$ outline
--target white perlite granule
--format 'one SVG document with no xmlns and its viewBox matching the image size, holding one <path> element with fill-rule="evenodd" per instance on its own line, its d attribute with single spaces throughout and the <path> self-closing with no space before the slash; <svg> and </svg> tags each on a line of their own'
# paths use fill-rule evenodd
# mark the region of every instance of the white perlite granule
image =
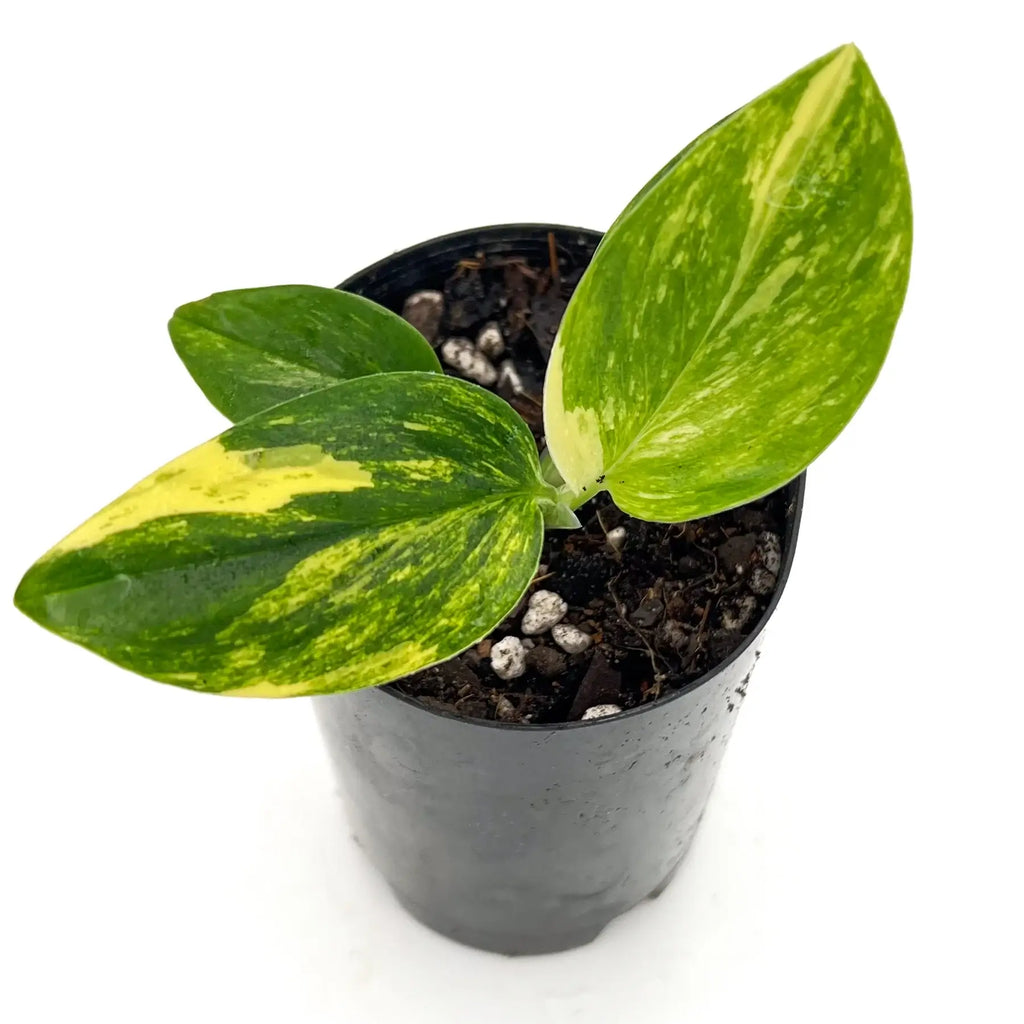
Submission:
<svg viewBox="0 0 1024 1024">
<path fill-rule="evenodd" d="M 755 594 L 762 595 L 766 595 L 772 592 L 776 585 L 777 579 L 775 575 L 762 566 L 755 566 L 750 575 L 749 580 L 749 586 L 751 591 Z"/>
<path fill-rule="evenodd" d="M 526 651 L 520 638 L 515 636 L 507 636 L 493 645 L 490 654 L 492 669 L 499 678 L 508 681 L 522 676 L 526 670 Z"/>
<path fill-rule="evenodd" d="M 545 590 L 538 590 L 530 597 L 527 609 L 523 616 L 521 626 L 523 633 L 529 635 L 535 635 L 544 633 L 563 619 L 568 610 L 566 602 L 556 593 Z"/>
<path fill-rule="evenodd" d="M 443 314 L 444 298 L 441 292 L 433 290 L 421 290 L 406 298 L 402 311 L 402 317 L 420 332 L 431 344 L 435 343 Z"/>
<path fill-rule="evenodd" d="M 499 385 L 506 385 L 516 394 L 522 394 L 525 390 L 523 382 L 514 364 L 511 360 L 505 360 L 500 364 Z"/>
<path fill-rule="evenodd" d="M 560 623 L 551 627 L 551 635 L 556 644 L 565 652 L 571 654 L 577 654 L 587 649 L 591 644 L 591 637 L 577 626 L 570 624 Z"/>
<path fill-rule="evenodd" d="M 611 716 L 622 712 L 622 707 L 612 704 L 593 705 L 582 714 L 582 721 L 592 720 Z"/>
<path fill-rule="evenodd" d="M 483 327 L 477 336 L 476 343 L 477 349 L 490 359 L 496 359 L 503 354 L 505 347 L 505 342 L 500 328 L 495 322 L 490 322 Z"/>
<path fill-rule="evenodd" d="M 474 345 L 467 338 L 448 338 L 441 347 L 441 356 L 443 361 L 469 379 L 484 386 L 490 386 L 496 383 L 498 376 L 498 371 L 482 352 L 478 351 Z"/>
<path fill-rule="evenodd" d="M 770 574 L 777 575 L 780 571 L 782 562 L 781 555 L 781 541 L 778 535 L 768 531 L 758 534 L 756 547 L 764 567 Z"/>
</svg>

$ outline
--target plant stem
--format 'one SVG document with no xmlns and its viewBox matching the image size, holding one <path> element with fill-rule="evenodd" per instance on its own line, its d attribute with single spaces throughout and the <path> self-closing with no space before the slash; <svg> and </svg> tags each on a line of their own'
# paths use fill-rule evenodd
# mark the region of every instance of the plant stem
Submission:
<svg viewBox="0 0 1024 1024">
<path fill-rule="evenodd" d="M 567 485 L 554 463 L 546 447 L 540 457 L 542 479 L 557 489 L 562 503 L 566 505 L 570 510 L 575 510 L 604 489 L 598 485 L 579 492 L 572 491 Z"/>
</svg>

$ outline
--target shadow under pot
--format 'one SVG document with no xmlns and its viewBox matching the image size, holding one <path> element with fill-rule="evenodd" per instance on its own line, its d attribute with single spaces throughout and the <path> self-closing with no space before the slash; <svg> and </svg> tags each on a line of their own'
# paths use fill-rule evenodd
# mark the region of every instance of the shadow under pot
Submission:
<svg viewBox="0 0 1024 1024">
<path fill-rule="evenodd" d="M 666 687 L 654 698 L 606 717 L 591 720 L 511 722 L 454 714 L 438 702 L 423 703 L 395 684 L 312 699 L 337 774 L 355 837 L 403 904 L 423 924 L 461 943 L 506 954 L 537 954 L 568 949 L 592 941 L 610 920 L 665 889 L 694 838 L 759 652 L 764 628 L 775 608 L 791 569 L 806 479 L 803 474 L 770 497 L 782 518 L 775 587 L 729 651 L 696 676 Z M 399 312 L 413 292 L 442 289 L 457 268 L 514 264 L 544 268 L 556 256 L 567 281 L 587 266 L 601 234 L 562 226 L 509 225 L 459 232 L 402 251 L 351 277 L 340 286 Z M 541 356 L 553 337 L 553 325 L 532 328 Z"/>
</svg>

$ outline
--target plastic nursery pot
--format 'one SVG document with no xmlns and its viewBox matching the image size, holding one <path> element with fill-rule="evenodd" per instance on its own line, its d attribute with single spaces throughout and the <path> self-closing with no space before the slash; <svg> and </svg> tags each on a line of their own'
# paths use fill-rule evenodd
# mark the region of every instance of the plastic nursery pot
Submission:
<svg viewBox="0 0 1024 1024">
<path fill-rule="evenodd" d="M 664 890 L 686 853 L 700 821 L 760 647 L 763 629 L 775 608 L 790 571 L 802 505 L 804 475 L 784 487 L 787 518 L 778 588 L 765 612 L 741 646 L 711 672 L 657 702 L 602 719 L 551 725 L 521 725 L 462 718 L 428 708 L 388 686 L 312 699 L 345 797 L 354 835 L 408 911 L 427 926 L 462 943 L 507 954 L 533 954 L 562 950 L 590 942 L 612 918 Z M 553 231 L 560 249 L 584 265 L 602 236 L 596 232 L 549 225 L 509 225 L 461 232 L 426 242 L 380 261 L 340 285 L 398 311 L 411 291 L 441 287 L 457 261 L 483 253 L 548 261 L 548 231 Z"/>
</svg>

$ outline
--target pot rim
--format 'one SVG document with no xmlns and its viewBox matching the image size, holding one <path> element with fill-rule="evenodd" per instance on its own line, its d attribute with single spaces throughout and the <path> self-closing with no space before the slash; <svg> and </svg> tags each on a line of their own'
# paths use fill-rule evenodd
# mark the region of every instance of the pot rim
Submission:
<svg viewBox="0 0 1024 1024">
<path fill-rule="evenodd" d="M 792 516 L 788 519 L 783 537 L 784 556 L 772 597 L 751 631 L 727 658 L 699 677 L 656 701 L 598 719 L 548 723 L 513 723 L 460 716 L 445 710 L 429 707 L 393 687 L 394 681 L 370 688 L 408 705 L 421 712 L 472 727 L 481 727 L 513 732 L 557 732 L 570 729 L 610 727 L 625 720 L 648 714 L 698 689 L 716 677 L 744 654 L 758 638 L 778 605 L 792 569 L 803 506 L 806 484 L 806 469 L 782 487 L 794 487 Z M 401 249 L 377 261 L 345 279 L 337 288 L 345 291 L 359 279 L 387 268 L 396 260 L 413 256 L 425 249 L 450 244 L 460 244 L 475 240 L 484 241 L 490 236 L 496 240 L 504 234 L 560 232 L 602 237 L 603 233 L 596 230 L 567 225 L 536 222 L 522 222 L 483 226 L 447 233 Z M 347 697 L 344 692 L 332 696 Z"/>
<path fill-rule="evenodd" d="M 335 287 L 339 290 L 348 290 L 355 281 L 388 268 L 393 261 L 416 255 L 422 250 L 452 243 L 461 244 L 473 240 L 497 238 L 504 234 L 531 232 L 553 232 L 574 233 L 593 237 L 598 242 L 605 233 L 594 229 L 562 224 L 551 224 L 539 222 L 510 222 L 499 224 L 467 228 L 437 236 L 395 251 L 351 275 Z"/>
</svg>

